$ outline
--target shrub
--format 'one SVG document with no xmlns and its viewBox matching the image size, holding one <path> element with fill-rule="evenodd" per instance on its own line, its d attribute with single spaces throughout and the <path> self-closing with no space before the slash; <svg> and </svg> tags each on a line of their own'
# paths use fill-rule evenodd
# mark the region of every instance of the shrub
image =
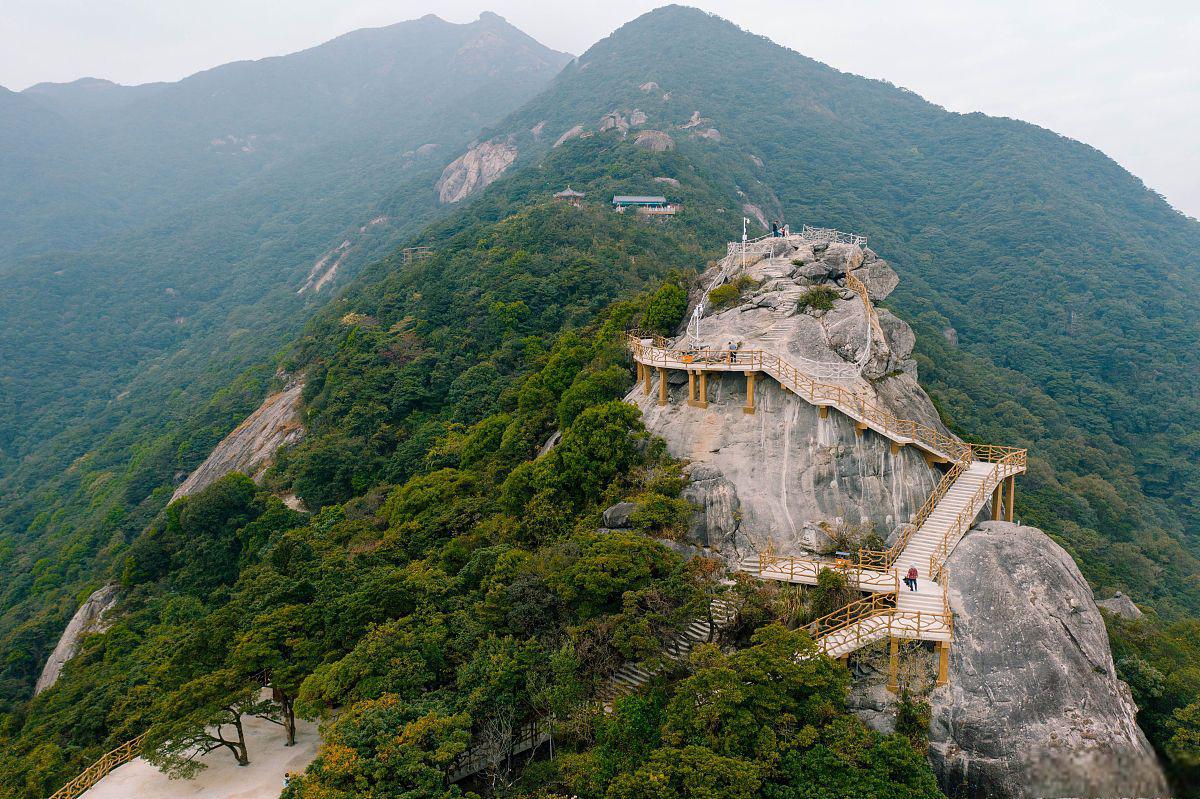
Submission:
<svg viewBox="0 0 1200 799">
<path fill-rule="evenodd" d="M 726 307 L 737 301 L 745 291 L 759 284 L 747 275 L 743 274 L 730 283 L 724 284 L 713 289 L 708 295 L 708 301 L 715 310 Z"/>
<path fill-rule="evenodd" d="M 797 310 L 802 312 L 810 307 L 819 310 L 831 310 L 833 306 L 833 301 L 840 296 L 835 289 L 829 286 L 817 286 L 810 289 L 798 299 Z"/>
<path fill-rule="evenodd" d="M 857 596 L 857 592 L 851 588 L 845 574 L 828 569 L 823 569 L 819 572 L 817 585 L 812 592 L 812 604 L 811 611 L 814 618 L 820 618 L 844 607 L 854 601 Z"/>
<path fill-rule="evenodd" d="M 740 297 L 740 291 L 732 284 L 724 284 L 711 290 L 708 295 L 708 303 L 715 309 L 719 309 L 730 305 L 737 301 Z"/>
<path fill-rule="evenodd" d="M 641 498 L 636 509 L 632 513 L 630 519 L 633 528 L 643 534 L 675 540 L 681 540 L 686 532 L 693 508 L 686 500 L 668 497 L 661 494 L 649 494 Z"/>
</svg>

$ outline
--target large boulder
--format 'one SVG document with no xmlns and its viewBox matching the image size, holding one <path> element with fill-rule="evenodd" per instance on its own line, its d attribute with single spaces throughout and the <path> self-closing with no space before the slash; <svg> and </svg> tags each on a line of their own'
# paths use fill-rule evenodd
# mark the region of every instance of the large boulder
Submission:
<svg viewBox="0 0 1200 799">
<path fill-rule="evenodd" d="M 619 502 L 608 508 L 603 512 L 602 516 L 603 524 L 608 528 L 627 528 L 631 527 L 631 518 L 633 513 L 638 507 L 636 503 L 632 502 Z"/>
<path fill-rule="evenodd" d="M 645 149 L 655 152 L 663 152 L 675 149 L 675 143 L 669 134 L 658 130 L 645 130 L 638 133 L 634 140 L 634 144 Z"/>
<path fill-rule="evenodd" d="M 868 295 L 873 302 L 881 301 L 890 295 L 898 285 L 899 277 L 886 261 L 878 259 L 866 259 L 861 267 L 855 271 L 855 276 L 867 287 Z"/>
<path fill-rule="evenodd" d="M 736 551 L 736 537 L 740 524 L 740 502 L 735 485 L 724 477 L 719 469 L 704 463 L 696 463 L 689 466 L 685 475 L 689 481 L 681 496 L 693 505 L 694 510 L 689 528 L 688 540 L 700 546 L 713 548 L 720 552 L 731 554 Z"/>
<path fill-rule="evenodd" d="M 930 756 L 946 796 L 998 798 L 1084 796 L 1167 796 L 1169 791 L 1155 755 L 1136 723 L 1136 709 L 1127 686 L 1116 676 L 1104 623 L 1088 586 L 1070 556 L 1038 529 L 1000 522 L 987 522 L 971 530 L 956 547 L 948 562 L 951 607 L 956 617 L 948 685 L 933 692 Z"/>
<path fill-rule="evenodd" d="M 847 525 L 871 528 L 882 537 L 910 518 L 933 489 L 941 475 L 910 446 L 892 454 L 889 441 L 870 430 L 857 436 L 852 420 L 834 411 L 821 420 L 818 409 L 762 375 L 757 382 L 754 414 L 744 414 L 746 394 L 743 374 L 709 374 L 707 409 L 687 406 L 687 386 L 670 386 L 667 406 L 657 406 L 657 390 L 646 396 L 638 387 L 626 398 L 640 407 L 648 430 L 664 439 L 671 455 L 689 461 L 689 483 L 682 495 L 698 507 L 689 535 L 690 542 L 717 549 L 732 562 L 772 545 L 777 552 L 794 554 L 827 550 L 833 541 L 828 531 Z"/>
<path fill-rule="evenodd" d="M 1121 592 L 1117 592 L 1113 597 L 1095 602 L 1097 606 L 1119 617 L 1130 620 L 1136 620 L 1142 617 L 1143 613 L 1129 597 Z"/>
<path fill-rule="evenodd" d="M 863 251 L 859 246 L 838 242 L 830 242 L 819 255 L 820 260 L 828 266 L 831 272 L 840 275 L 856 269 L 863 263 L 865 256 Z"/>
</svg>

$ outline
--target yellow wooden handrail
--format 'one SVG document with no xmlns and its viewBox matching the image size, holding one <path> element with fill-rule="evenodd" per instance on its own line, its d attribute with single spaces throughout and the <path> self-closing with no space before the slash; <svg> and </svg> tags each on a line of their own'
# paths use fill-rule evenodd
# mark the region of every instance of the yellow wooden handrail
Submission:
<svg viewBox="0 0 1200 799">
<path fill-rule="evenodd" d="M 122 744 L 104 755 L 92 764 L 80 774 L 54 793 L 49 799 L 76 799 L 113 770 L 137 757 L 147 734 L 143 734 Z"/>
<path fill-rule="evenodd" d="M 950 551 L 953 546 L 974 520 L 976 513 L 971 510 L 978 504 L 982 505 L 986 497 L 1002 479 L 1027 468 L 1027 450 L 1003 447 L 990 447 L 990 454 L 998 457 L 992 470 L 953 522 L 947 529 L 941 540 L 930 556 L 929 574 L 931 579 L 938 580 Z"/>
<path fill-rule="evenodd" d="M 863 618 L 895 610 L 896 593 L 877 593 L 844 606 L 809 623 L 805 628 L 816 640 L 854 624 Z"/>
</svg>

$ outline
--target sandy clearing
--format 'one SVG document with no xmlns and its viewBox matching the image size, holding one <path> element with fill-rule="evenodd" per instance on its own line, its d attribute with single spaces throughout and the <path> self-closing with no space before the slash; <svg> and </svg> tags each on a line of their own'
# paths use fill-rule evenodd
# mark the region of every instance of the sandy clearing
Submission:
<svg viewBox="0 0 1200 799">
<path fill-rule="evenodd" d="M 140 757 L 115 770 L 82 795 L 83 799 L 276 799 L 283 788 L 286 774 L 301 772 L 314 758 L 320 742 L 316 724 L 298 720 L 297 741 L 294 747 L 284 747 L 284 731 L 278 726 L 254 717 L 244 722 L 251 765 L 239 768 L 227 750 L 212 752 L 203 759 L 209 765 L 193 781 L 171 780 Z"/>
</svg>

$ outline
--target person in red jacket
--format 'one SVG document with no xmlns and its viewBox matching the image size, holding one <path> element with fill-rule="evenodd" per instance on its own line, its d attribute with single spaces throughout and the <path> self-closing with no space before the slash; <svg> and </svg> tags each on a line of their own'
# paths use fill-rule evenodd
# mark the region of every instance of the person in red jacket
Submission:
<svg viewBox="0 0 1200 799">
<path fill-rule="evenodd" d="M 911 566 L 904 581 L 911 591 L 917 591 L 918 572 L 915 566 Z"/>
</svg>

